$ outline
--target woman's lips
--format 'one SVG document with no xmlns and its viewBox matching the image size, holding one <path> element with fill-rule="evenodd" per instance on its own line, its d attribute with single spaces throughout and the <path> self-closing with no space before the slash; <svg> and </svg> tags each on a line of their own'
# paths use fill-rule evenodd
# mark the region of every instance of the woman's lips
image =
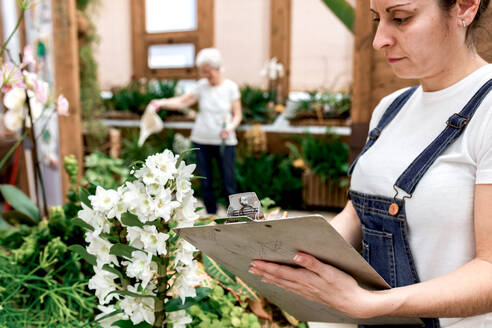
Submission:
<svg viewBox="0 0 492 328">
<path fill-rule="evenodd" d="M 388 62 L 391 64 L 395 63 L 404 59 L 404 57 L 398 58 L 393 58 L 387 57 Z"/>
</svg>

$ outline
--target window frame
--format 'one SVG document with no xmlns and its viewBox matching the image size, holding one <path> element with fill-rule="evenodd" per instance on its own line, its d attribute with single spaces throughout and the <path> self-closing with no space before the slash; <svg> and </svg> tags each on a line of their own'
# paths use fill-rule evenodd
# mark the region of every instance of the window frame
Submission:
<svg viewBox="0 0 492 328">
<path fill-rule="evenodd" d="M 198 72 L 196 67 L 174 68 L 162 68 L 152 69 L 148 67 L 148 50 L 151 45 L 167 45 L 188 43 L 194 45 L 195 49 L 195 56 L 202 48 L 213 47 L 214 43 L 214 0 L 197 0 L 197 29 L 192 31 L 165 32 L 163 33 L 147 33 L 146 29 L 145 4 L 146 0 L 131 0 L 130 14 L 131 18 L 132 40 L 132 55 L 133 77 L 137 79 L 141 78 L 174 79 L 198 79 Z"/>
</svg>

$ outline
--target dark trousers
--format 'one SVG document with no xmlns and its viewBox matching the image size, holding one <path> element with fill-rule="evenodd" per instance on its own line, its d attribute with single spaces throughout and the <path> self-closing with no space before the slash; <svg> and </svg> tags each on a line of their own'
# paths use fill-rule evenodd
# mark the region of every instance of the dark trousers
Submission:
<svg viewBox="0 0 492 328">
<path fill-rule="evenodd" d="M 213 158 L 217 161 L 218 166 L 227 195 L 236 194 L 235 168 L 236 146 L 223 146 L 221 151 L 221 146 L 200 144 L 194 143 L 194 148 L 200 148 L 196 152 L 197 165 L 198 175 L 206 178 L 200 180 L 201 184 L 203 200 L 208 214 L 217 214 L 217 206 L 213 188 Z"/>
</svg>

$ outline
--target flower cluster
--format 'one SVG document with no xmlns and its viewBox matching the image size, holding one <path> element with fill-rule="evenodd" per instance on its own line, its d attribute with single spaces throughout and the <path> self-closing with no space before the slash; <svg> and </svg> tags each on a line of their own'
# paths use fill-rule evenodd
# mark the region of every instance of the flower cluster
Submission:
<svg viewBox="0 0 492 328">
<path fill-rule="evenodd" d="M 87 204 L 82 203 L 82 207 L 77 216 L 92 228 L 86 232 L 87 253 L 95 257 L 94 275 L 89 282 L 89 288 L 94 290 L 99 300 L 101 313 L 99 323 L 108 328 L 117 320 L 131 320 L 134 325 L 145 322 L 153 325 L 156 320 L 156 309 L 159 302 L 166 302 L 167 292 L 179 296 L 184 304 L 186 297 L 196 297 L 195 287 L 199 281 L 197 274 L 197 262 L 192 258 L 196 250 L 192 245 L 183 240 L 175 238 L 169 227 L 192 227 L 198 216 L 195 211 L 196 203 L 190 181 L 196 165 L 187 165 L 169 150 L 165 152 L 148 157 L 142 167 L 132 173 L 136 180 L 124 184 L 116 190 L 106 190 L 98 186 L 94 195 L 88 197 Z M 174 327 L 182 327 L 191 320 L 184 311 L 169 312 L 166 323 L 173 323 Z M 171 271 L 175 272 L 171 279 L 166 277 L 164 283 L 172 282 L 171 290 L 159 295 L 161 279 Z"/>
<path fill-rule="evenodd" d="M 3 118 L 5 127 L 12 131 L 18 131 L 23 125 L 30 127 L 31 121 L 26 119 L 28 112 L 27 102 L 28 103 L 33 123 L 41 116 L 44 110 L 50 103 L 50 95 L 49 84 L 41 79 L 34 73 L 28 72 L 28 67 L 35 64 L 32 46 L 29 45 L 25 47 L 23 55 L 23 62 L 19 65 L 15 65 L 10 62 L 5 62 L 0 69 L 0 87 L 3 94 L 4 92 L 4 105 L 8 109 L 4 114 Z M 67 100 L 63 95 L 59 95 L 57 103 L 57 107 L 59 115 L 68 115 L 68 109 L 69 105 Z"/>
</svg>

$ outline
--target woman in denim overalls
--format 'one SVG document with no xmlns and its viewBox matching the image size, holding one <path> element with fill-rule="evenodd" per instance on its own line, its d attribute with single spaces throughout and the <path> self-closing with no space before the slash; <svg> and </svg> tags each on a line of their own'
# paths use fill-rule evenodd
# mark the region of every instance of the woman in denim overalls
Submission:
<svg viewBox="0 0 492 328">
<path fill-rule="evenodd" d="M 360 287 L 353 278 L 307 254 L 297 254 L 293 260 L 304 268 L 298 269 L 261 261 L 253 261 L 250 272 L 263 277 L 263 281 L 274 284 L 310 299 L 327 305 L 353 318 L 369 318 L 381 316 L 421 317 L 426 327 L 492 327 L 492 320 L 482 318 L 475 323 L 453 324 L 436 318 L 469 317 L 492 312 L 492 205 L 492 184 L 477 184 L 469 197 L 474 197 L 470 224 L 474 226 L 474 258 L 460 267 L 434 279 L 421 282 L 409 240 L 410 236 L 406 206 L 422 179 L 439 157 L 459 139 L 479 108 L 483 111 L 488 109 L 479 107 L 487 97 L 492 97 L 492 73 L 490 79 L 477 86 L 475 92 L 469 95 L 460 110 L 443 121 L 441 131 L 437 133 L 394 182 L 390 197 L 351 190 L 348 204 L 332 223 L 348 242 L 362 250 L 363 256 L 393 288 L 387 291 L 371 292 Z M 402 78 L 420 79 L 420 92 L 434 92 L 448 88 L 467 78 L 488 64 L 476 53 L 470 33 L 488 6 L 489 0 L 371 0 L 371 9 L 378 27 L 373 44 L 376 49 L 383 51 L 395 74 Z M 390 102 L 369 134 L 366 145 L 350 169 L 350 174 L 392 122 L 398 122 L 400 111 L 416 94 L 417 86 L 403 91 Z M 439 233 L 452 235 L 454 231 L 447 231 L 445 219 Z M 446 254 L 447 245 L 428 251 Z M 434 115 L 430 108 L 426 115 Z"/>
</svg>

